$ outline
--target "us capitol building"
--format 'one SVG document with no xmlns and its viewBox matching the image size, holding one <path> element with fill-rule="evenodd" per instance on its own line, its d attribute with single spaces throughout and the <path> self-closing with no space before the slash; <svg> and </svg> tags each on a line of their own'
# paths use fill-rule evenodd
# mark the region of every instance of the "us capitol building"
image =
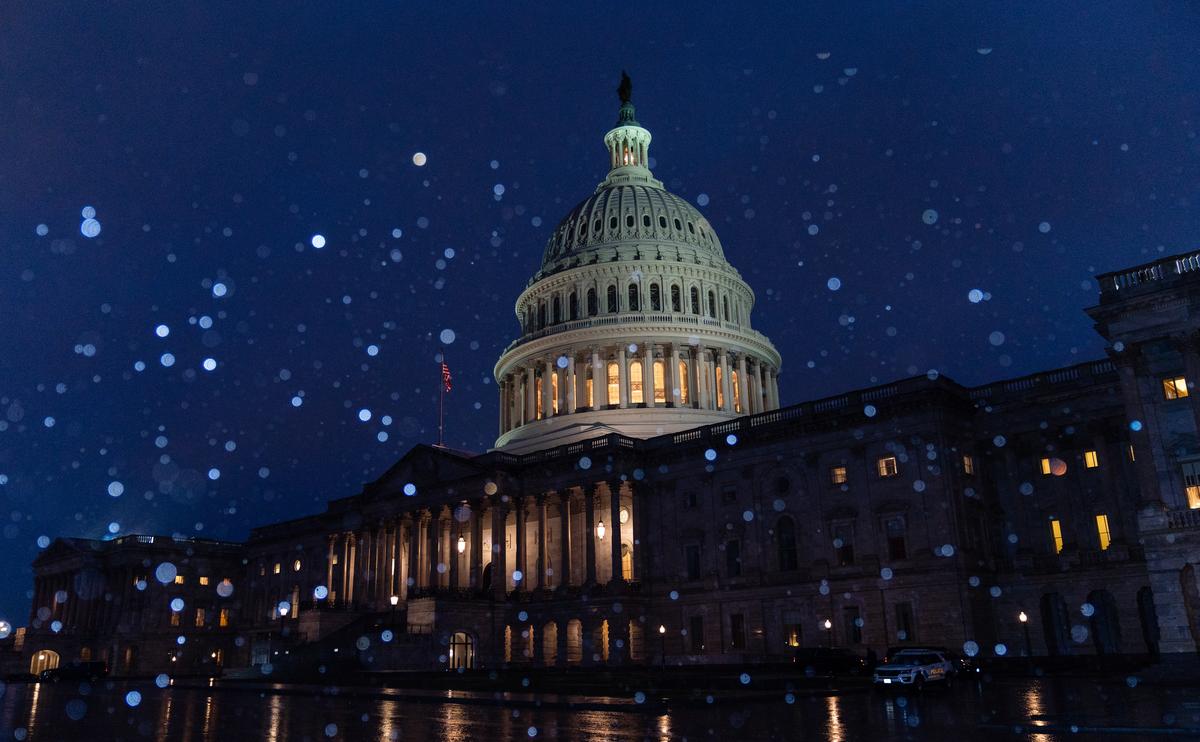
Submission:
<svg viewBox="0 0 1200 742">
<path fill-rule="evenodd" d="M 108 662 L 114 675 L 301 672 L 578 665 L 752 663 L 790 660 L 798 647 L 884 648 L 913 643 L 1012 655 L 1159 654 L 1196 652 L 1200 601 L 1194 564 L 1200 560 L 1200 343 L 1200 254 L 1179 255 L 1099 277 L 1098 303 L 1087 311 L 1110 347 L 1106 358 L 968 389 L 945 376 L 917 377 L 788 406 L 780 404 L 781 355 L 752 325 L 754 293 L 731 264 L 709 220 L 657 180 L 648 167 L 651 133 L 638 122 L 624 81 L 619 119 L 603 138 L 611 168 L 603 182 L 559 223 L 515 308 L 521 332 L 496 363 L 500 416 L 496 448 L 479 456 L 419 444 L 358 494 L 331 501 L 321 514 L 255 528 L 245 544 L 144 535 L 101 541 L 61 537 L 37 558 L 31 619 L 0 650 L 32 673 L 74 659 Z"/>
</svg>

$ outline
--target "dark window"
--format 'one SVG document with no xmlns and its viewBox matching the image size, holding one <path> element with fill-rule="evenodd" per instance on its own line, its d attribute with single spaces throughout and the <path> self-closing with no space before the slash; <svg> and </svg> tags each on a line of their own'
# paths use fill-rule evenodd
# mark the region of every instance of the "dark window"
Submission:
<svg viewBox="0 0 1200 742">
<path fill-rule="evenodd" d="M 659 221 L 660 227 L 665 229 L 667 226 L 667 221 L 665 217 L 665 216 L 660 215 L 659 217 Z"/>
<path fill-rule="evenodd" d="M 703 653 L 705 648 L 704 637 L 704 622 L 702 616 L 692 616 L 689 620 L 689 627 L 690 651 L 694 654 L 699 654 Z"/>
<path fill-rule="evenodd" d="M 540 302 L 538 308 L 538 329 L 543 329 L 546 325 L 546 305 L 544 302 Z"/>
<path fill-rule="evenodd" d="M 662 310 L 662 301 L 660 284 L 655 283 L 650 284 L 650 293 L 651 311 L 657 312 Z"/>
<path fill-rule="evenodd" d="M 700 544 L 689 544 L 685 546 L 685 556 L 687 575 L 688 580 L 695 581 L 701 579 L 700 550 Z"/>
<path fill-rule="evenodd" d="M 610 229 L 616 229 L 618 221 L 616 216 L 612 216 L 609 221 L 609 225 Z"/>
<path fill-rule="evenodd" d="M 642 220 L 643 226 L 647 228 L 651 226 L 651 219 L 648 214 L 644 214 Z"/>
<path fill-rule="evenodd" d="M 862 644 L 862 629 L 859 608 L 856 606 L 848 606 L 843 609 L 843 618 L 844 634 L 849 644 Z"/>
<path fill-rule="evenodd" d="M 579 309 L 578 296 L 573 290 L 569 296 L 569 320 L 575 320 L 579 318 Z"/>
<path fill-rule="evenodd" d="M 593 225 L 593 232 L 599 233 L 601 229 L 601 225 L 602 223 L 600 219 L 596 219 Z"/>
<path fill-rule="evenodd" d="M 639 292 L 637 284 L 630 284 L 628 288 L 628 307 L 629 311 L 640 311 Z"/>
<path fill-rule="evenodd" d="M 840 566 L 845 566 L 853 564 L 854 560 L 853 537 L 853 530 L 849 523 L 833 524 L 832 532 L 837 564 Z"/>
<path fill-rule="evenodd" d="M 633 214 L 629 214 L 626 218 L 626 226 L 631 229 L 634 225 L 635 221 Z"/>
<path fill-rule="evenodd" d="M 891 516 L 884 521 L 889 559 L 900 560 L 906 559 L 906 524 L 903 516 Z"/>
<path fill-rule="evenodd" d="M 579 237 L 582 238 L 586 235 L 586 222 L 580 222 L 579 229 Z"/>
<path fill-rule="evenodd" d="M 729 304 L 728 297 L 722 297 L 723 307 L 723 318 L 726 322 L 730 320 Z"/>
<path fill-rule="evenodd" d="M 700 293 L 698 288 L 692 286 L 690 293 L 691 313 L 698 315 L 701 313 L 700 300 Z"/>
<path fill-rule="evenodd" d="M 693 234 L 695 234 L 695 228 L 693 223 L 689 221 L 687 224 L 689 232 Z"/>
<path fill-rule="evenodd" d="M 746 645 L 745 622 L 743 614 L 730 614 L 730 645 L 732 649 L 745 649 Z"/>
<path fill-rule="evenodd" d="M 680 220 L 681 219 L 676 218 L 672 221 L 674 221 L 674 226 L 677 232 L 678 231 L 682 231 L 682 224 Z"/>
<path fill-rule="evenodd" d="M 717 318 L 716 297 L 714 292 L 710 291 L 708 295 L 708 313 L 711 318 Z"/>
<path fill-rule="evenodd" d="M 693 491 L 684 493 L 684 507 L 689 509 L 697 507 L 697 493 Z"/>
<path fill-rule="evenodd" d="M 798 567 L 798 560 L 794 521 L 788 516 L 783 516 L 776 525 L 776 532 L 778 545 L 779 567 L 781 571 L 795 571 Z"/>
<path fill-rule="evenodd" d="M 596 292 L 594 288 L 589 288 L 587 294 L 587 312 L 588 316 L 595 316 L 598 312 L 598 304 Z"/>
<path fill-rule="evenodd" d="M 722 488 L 721 499 L 723 503 L 731 503 L 737 501 L 737 488 L 734 486 L 726 486 Z"/>
<path fill-rule="evenodd" d="M 917 639 L 914 629 L 914 625 L 912 605 L 909 601 L 895 604 L 895 616 L 896 638 L 899 642 L 911 642 Z"/>
<path fill-rule="evenodd" d="M 671 285 L 671 308 L 673 312 L 682 312 L 681 297 L 681 291 L 679 285 Z"/>
<path fill-rule="evenodd" d="M 728 577 L 739 577 L 741 573 L 740 543 L 738 540 L 732 540 L 725 543 L 725 550 L 726 572 Z"/>
<path fill-rule="evenodd" d="M 618 299 L 616 286 L 610 285 L 607 289 L 607 313 L 616 313 L 618 310 Z"/>
<path fill-rule="evenodd" d="M 559 296 L 555 296 L 552 301 L 553 302 L 552 317 L 552 322 L 555 324 L 561 322 L 561 300 Z"/>
</svg>

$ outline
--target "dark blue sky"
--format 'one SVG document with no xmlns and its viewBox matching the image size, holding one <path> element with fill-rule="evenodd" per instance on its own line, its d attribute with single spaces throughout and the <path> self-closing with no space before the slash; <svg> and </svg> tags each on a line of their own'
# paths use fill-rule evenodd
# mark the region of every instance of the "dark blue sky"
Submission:
<svg viewBox="0 0 1200 742">
<path fill-rule="evenodd" d="M 518 329 L 511 309 L 556 222 L 605 175 L 604 133 L 615 121 L 618 72 L 631 72 L 639 120 L 654 133 L 655 174 L 709 216 L 733 261 L 758 294 L 753 324 L 773 339 L 785 359 L 780 391 L 786 404 L 934 369 L 971 384 L 1099 357 L 1104 350 L 1081 309 L 1095 299 L 1091 275 L 1193 247 L 1200 185 L 1200 11 L 1194 3 L 856 3 L 846 12 L 789 3 L 779 8 L 645 4 L 532 11 L 507 3 L 425 10 L 395 3 L 255 4 L 27 3 L 6 8 L 0 27 L 0 539 L 7 568 L 0 575 L 0 617 L 24 624 L 39 537 L 154 532 L 240 539 L 255 524 L 319 511 L 327 499 L 354 493 L 411 445 L 436 439 L 439 334 L 454 330 L 448 443 L 483 451 L 495 437 L 494 361 Z M 92 239 L 81 234 L 82 210 L 91 205 L 102 231 Z"/>
</svg>

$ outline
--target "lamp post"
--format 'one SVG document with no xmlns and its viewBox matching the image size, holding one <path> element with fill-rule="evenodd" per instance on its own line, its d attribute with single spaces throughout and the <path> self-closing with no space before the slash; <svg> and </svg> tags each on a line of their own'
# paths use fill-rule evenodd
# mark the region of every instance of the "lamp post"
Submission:
<svg viewBox="0 0 1200 742">
<path fill-rule="evenodd" d="M 391 595 L 389 599 L 391 607 L 391 617 L 390 624 L 393 628 L 395 625 L 395 613 L 396 607 L 399 601 L 399 595 Z"/>
<path fill-rule="evenodd" d="M 660 624 L 658 628 L 658 632 L 660 636 L 660 665 L 663 670 L 665 670 L 665 640 L 666 628 L 664 624 Z"/>
<path fill-rule="evenodd" d="M 1027 657 L 1032 656 L 1031 648 L 1031 644 L 1028 623 L 1028 616 L 1023 610 L 1018 613 L 1018 619 L 1022 626 L 1024 635 L 1025 649 L 1025 654 Z"/>
<path fill-rule="evenodd" d="M 832 624 L 831 620 L 827 618 L 823 622 L 822 626 L 826 633 L 827 637 L 827 646 L 832 649 Z"/>
</svg>

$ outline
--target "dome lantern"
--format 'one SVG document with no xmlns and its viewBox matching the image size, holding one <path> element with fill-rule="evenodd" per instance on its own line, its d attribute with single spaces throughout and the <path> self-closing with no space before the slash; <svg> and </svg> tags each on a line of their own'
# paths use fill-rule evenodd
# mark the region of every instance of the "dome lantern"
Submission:
<svg viewBox="0 0 1200 742">
<path fill-rule="evenodd" d="M 616 126 L 605 134 L 604 141 L 610 157 L 610 172 L 601 187 L 621 183 L 646 182 L 655 182 L 648 167 L 648 149 L 652 138 L 650 132 L 641 126 L 636 120 L 634 107 L 631 101 L 632 84 L 628 75 L 622 70 L 622 80 L 618 89 L 621 105 Z"/>
</svg>

